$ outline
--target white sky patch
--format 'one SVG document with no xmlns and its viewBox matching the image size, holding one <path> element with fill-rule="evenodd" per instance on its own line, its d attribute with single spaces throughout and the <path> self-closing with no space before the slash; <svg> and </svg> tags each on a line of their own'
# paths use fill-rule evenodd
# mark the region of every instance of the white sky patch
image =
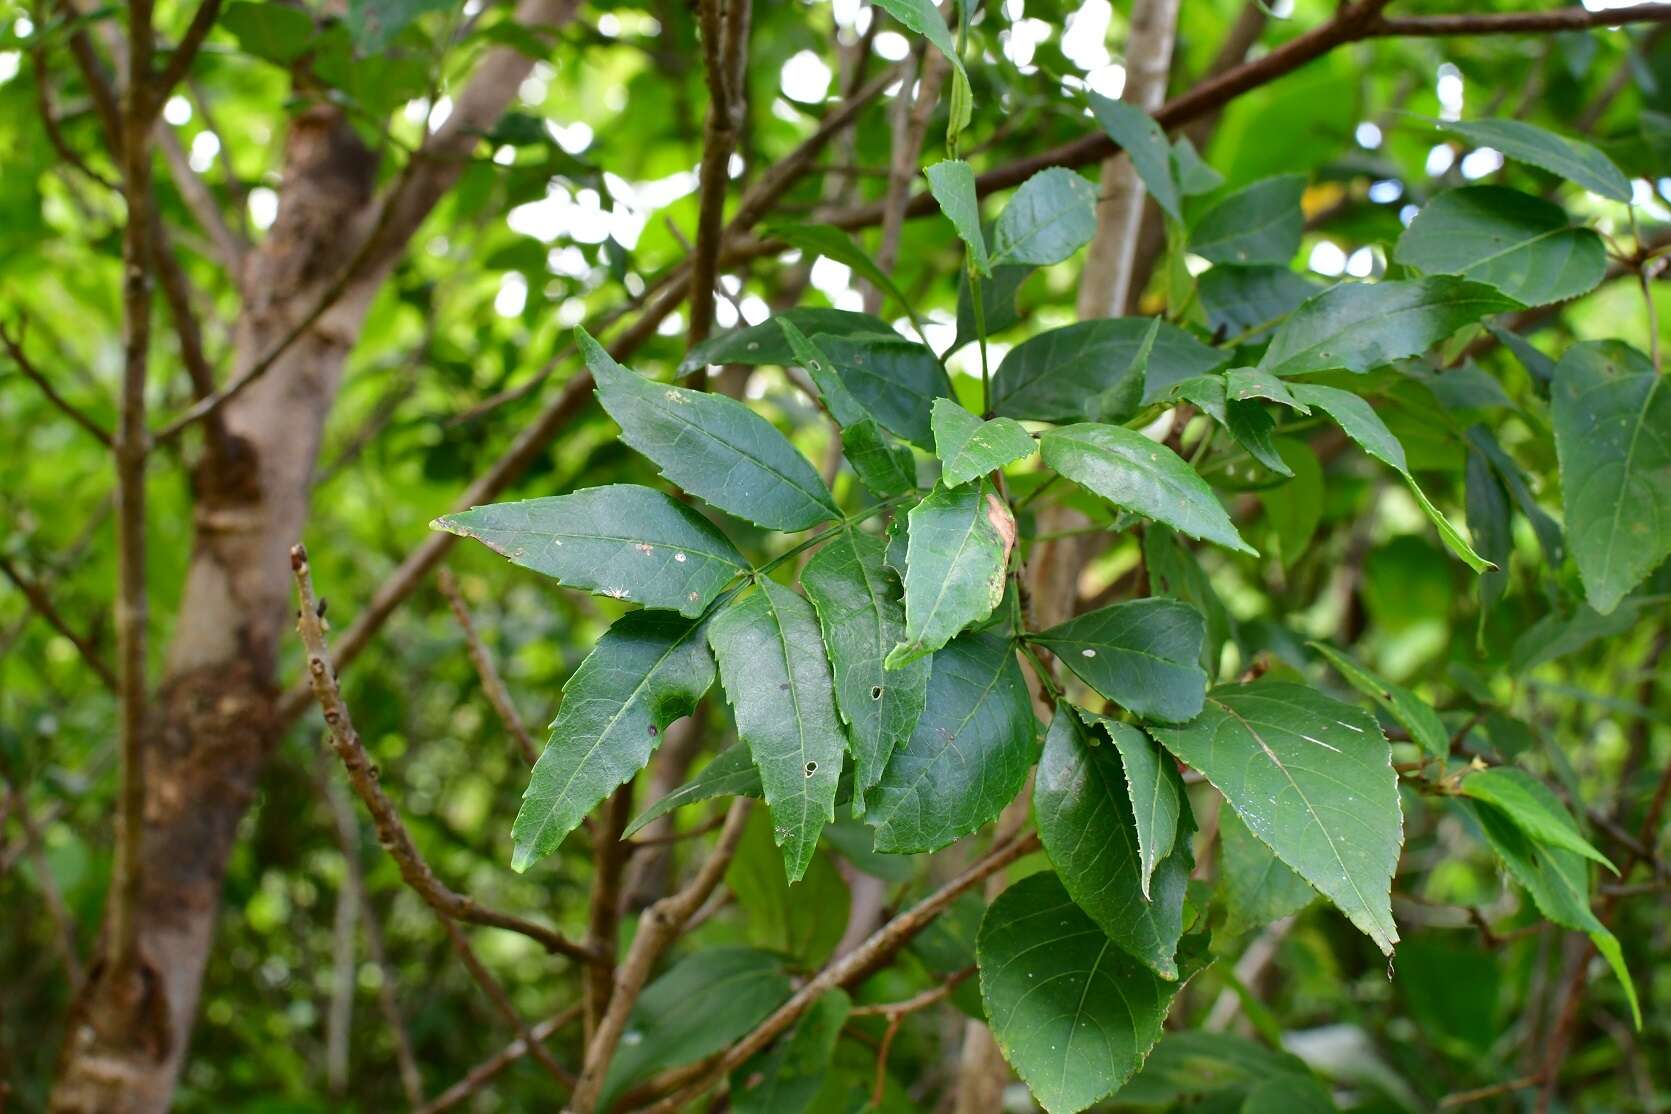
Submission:
<svg viewBox="0 0 1671 1114">
<path fill-rule="evenodd" d="M 1308 264 L 1309 268 L 1316 273 L 1331 277 L 1338 277 L 1345 272 L 1347 257 L 1343 250 L 1331 241 L 1321 240 L 1313 248 L 1310 254 Z"/>
<path fill-rule="evenodd" d="M 1381 128 L 1373 122 L 1366 121 L 1358 124 L 1355 130 L 1355 138 L 1360 147 L 1367 149 L 1378 149 L 1383 141 L 1383 134 Z"/>
<path fill-rule="evenodd" d="M 728 329 L 736 326 L 739 318 L 737 310 L 730 300 L 724 298 L 716 300 L 714 307 L 714 318 L 717 325 L 721 328 Z"/>
<path fill-rule="evenodd" d="M 164 120 L 171 125 L 179 127 L 189 123 L 193 115 L 190 103 L 183 96 L 175 95 L 169 97 L 164 106 L 162 113 Z"/>
<path fill-rule="evenodd" d="M 1419 212 L 1418 207 L 1412 204 L 1407 204 L 1401 208 L 1398 214 L 1398 218 L 1403 225 L 1407 227 L 1411 224 Z"/>
<path fill-rule="evenodd" d="M 678 312 L 669 313 L 657 327 L 656 332 L 663 336 L 675 336 L 683 333 L 685 326 L 682 313 Z"/>
<path fill-rule="evenodd" d="M 1425 167 L 1427 174 L 1432 177 L 1439 177 L 1446 173 L 1454 163 L 1455 157 L 1454 151 L 1447 144 L 1439 144 L 1430 149 L 1426 160 Z"/>
<path fill-rule="evenodd" d="M 595 131 L 585 122 L 577 122 L 566 125 L 560 125 L 548 120 L 545 125 L 548 132 L 556 143 L 568 154 L 577 155 L 587 149 L 593 141 Z"/>
<path fill-rule="evenodd" d="M 1088 88 L 1110 99 L 1118 99 L 1122 96 L 1126 81 L 1126 68 L 1117 62 L 1088 72 L 1085 76 L 1085 81 Z"/>
<path fill-rule="evenodd" d="M 885 30 L 878 33 L 873 43 L 873 49 L 877 55 L 888 61 L 901 61 L 910 53 L 910 44 L 904 36 L 892 30 Z"/>
<path fill-rule="evenodd" d="M 1005 18 L 1012 22 L 1019 20 L 1025 15 L 1025 0 L 1005 0 L 1003 7 Z"/>
<path fill-rule="evenodd" d="M 271 227 L 276 218 L 278 206 L 278 197 L 275 191 L 265 186 L 251 189 L 248 200 L 248 208 L 251 221 L 257 229 L 264 230 Z"/>
<path fill-rule="evenodd" d="M 1375 254 L 1372 248 L 1365 246 L 1354 251 L 1347 259 L 1345 265 L 1345 274 L 1355 278 L 1368 278 L 1374 273 L 1376 264 Z"/>
<path fill-rule="evenodd" d="M 443 96 L 435 103 L 428 116 L 428 127 L 433 131 L 443 126 L 452 113 L 453 103 L 451 97 Z"/>
<path fill-rule="evenodd" d="M 1368 190 L 1368 196 L 1371 201 L 1378 204 L 1389 204 L 1399 199 L 1403 194 L 1404 190 L 1401 183 L 1392 179 L 1382 179 L 1372 183 Z"/>
<path fill-rule="evenodd" d="M 1460 120 L 1464 104 L 1464 84 L 1460 71 L 1453 63 L 1441 63 L 1437 70 L 1436 93 L 1440 106 L 1440 119 L 1449 121 Z"/>
<path fill-rule="evenodd" d="M 194 136 L 189 146 L 188 163 L 193 171 L 200 174 L 206 173 L 211 167 L 220 150 L 220 141 L 214 132 L 204 131 Z"/>
<path fill-rule="evenodd" d="M 1067 17 L 1062 35 L 1061 48 L 1063 55 L 1082 71 L 1092 71 L 1108 65 L 1113 60 L 1107 48 L 1107 38 L 1112 15 L 1112 8 L 1108 0 L 1086 0 L 1083 5 Z"/>
<path fill-rule="evenodd" d="M 1496 172 L 1504 165 L 1504 159 L 1501 153 L 1489 147 L 1482 147 L 1471 151 L 1461 159 L 1460 168 L 1462 175 L 1469 180 L 1475 180 Z"/>
<path fill-rule="evenodd" d="M 810 282 L 817 289 L 833 300 L 850 288 L 851 269 L 847 266 L 829 258 L 821 256 L 812 265 L 810 271 Z"/>
<path fill-rule="evenodd" d="M 507 272 L 502 278 L 500 286 L 494 300 L 494 309 L 500 317 L 515 317 L 522 313 L 527 301 L 527 282 L 520 272 Z"/>
<path fill-rule="evenodd" d="M 749 295 L 741 300 L 740 307 L 744 320 L 750 325 L 757 325 L 770 318 L 770 307 L 763 299 L 755 295 Z"/>
<path fill-rule="evenodd" d="M 831 70 L 818 55 L 808 49 L 794 55 L 785 62 L 780 73 L 780 86 L 787 99 L 807 104 L 816 104 L 824 101 L 828 93 L 832 77 Z"/>
<path fill-rule="evenodd" d="M 20 69 L 21 61 L 21 54 L 16 51 L 0 52 L 0 83 L 8 82 L 15 78 Z"/>
<path fill-rule="evenodd" d="M 429 115 L 430 105 L 427 99 L 420 98 L 409 101 L 403 106 L 402 113 L 406 120 L 413 125 L 422 125 Z"/>
<path fill-rule="evenodd" d="M 1023 18 L 1014 22 L 1010 28 L 1000 33 L 1000 42 L 1005 56 L 1025 73 L 1033 72 L 1032 60 L 1037 47 L 1049 39 L 1052 30 L 1050 24 L 1042 20 Z"/>
</svg>

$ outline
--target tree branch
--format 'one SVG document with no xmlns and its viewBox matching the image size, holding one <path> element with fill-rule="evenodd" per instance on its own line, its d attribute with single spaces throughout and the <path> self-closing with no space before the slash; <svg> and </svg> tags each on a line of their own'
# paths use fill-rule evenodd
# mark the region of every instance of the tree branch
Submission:
<svg viewBox="0 0 1671 1114">
<path fill-rule="evenodd" d="M 0 341 L 20 371 L 39 388 L 48 401 L 108 449 L 113 447 L 112 435 L 86 413 L 59 393 L 48 378 L 36 368 L 23 349 L 21 330 L 16 338 L 0 323 Z"/>
<path fill-rule="evenodd" d="M 539 750 L 522 719 L 490 655 L 482 641 L 462 596 L 456 579 L 449 570 L 442 569 L 437 576 L 438 587 L 449 604 L 465 636 L 468 654 L 475 668 L 485 694 L 502 722 L 511 733 L 524 760 L 531 766 L 538 760 Z"/>
<path fill-rule="evenodd" d="M 676 1114 L 790 1027 L 825 991 L 858 983 L 891 960 L 897 952 L 938 917 L 959 895 L 1038 847 L 1038 837 L 1029 832 L 1001 844 L 928 897 L 878 930 L 858 948 L 828 965 L 750 1033 L 731 1046 L 702 1077 L 683 1090 L 647 1108 L 647 1114 Z"/>
<path fill-rule="evenodd" d="M 416 1114 L 439 1114 L 458 1105 L 478 1092 L 511 1065 L 528 1053 L 529 1045 L 526 1039 L 520 1037 L 498 1053 L 473 1068 L 465 1076 L 426 1105 L 416 1108 Z M 545 1041 L 579 1017 L 581 1011 L 579 1005 L 573 1005 L 530 1027 L 528 1034 L 536 1043 Z"/>
<path fill-rule="evenodd" d="M 522 918 L 483 907 L 472 898 L 456 893 L 439 880 L 416 846 L 378 780 L 378 774 L 365 751 L 344 703 L 326 643 L 304 548 L 298 545 L 291 549 L 291 563 L 297 584 L 300 605 L 298 628 L 307 656 L 307 671 L 326 723 L 331 743 L 344 766 L 351 786 L 371 815 L 382 846 L 395 861 L 405 882 L 432 908 L 446 918 L 516 932 L 537 941 L 549 951 L 588 963 L 602 962 L 600 956 L 558 932 Z"/>
<path fill-rule="evenodd" d="M 694 878 L 680 890 L 654 903 L 644 912 L 625 961 L 617 970 L 614 990 L 597 1030 L 587 1046 L 581 1074 L 568 1107 L 569 1114 L 593 1114 L 599 1100 L 607 1072 L 626 1027 L 630 1013 L 658 959 L 721 881 L 740 841 L 753 801 L 741 796 L 733 801 L 714 849 Z"/>
<path fill-rule="evenodd" d="M 701 36 L 710 101 L 699 173 L 700 191 L 698 220 L 689 289 L 690 293 L 690 324 L 686 343 L 692 349 L 708 337 L 713 325 L 717 258 L 723 233 L 723 221 L 730 160 L 736 148 L 746 113 L 744 78 L 752 0 L 699 0 Z"/>
<path fill-rule="evenodd" d="M 43 588 L 25 576 L 7 557 L 0 555 L 0 571 L 20 592 L 33 610 L 59 634 L 73 645 L 89 668 L 109 690 L 115 691 L 118 687 L 116 675 L 104 661 L 91 641 L 74 630 L 57 610 Z"/>
</svg>

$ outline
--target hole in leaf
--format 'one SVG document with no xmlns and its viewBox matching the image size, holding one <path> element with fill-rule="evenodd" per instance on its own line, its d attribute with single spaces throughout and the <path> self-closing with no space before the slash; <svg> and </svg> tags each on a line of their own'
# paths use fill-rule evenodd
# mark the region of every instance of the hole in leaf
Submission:
<svg viewBox="0 0 1671 1114">
<path fill-rule="evenodd" d="M 874 700 L 880 700 L 883 694 L 883 690 L 881 686 L 876 686 L 871 689 L 871 698 Z"/>
<path fill-rule="evenodd" d="M 816 773 L 819 764 L 815 761 L 809 761 L 805 767 L 805 776 L 810 777 Z"/>
</svg>

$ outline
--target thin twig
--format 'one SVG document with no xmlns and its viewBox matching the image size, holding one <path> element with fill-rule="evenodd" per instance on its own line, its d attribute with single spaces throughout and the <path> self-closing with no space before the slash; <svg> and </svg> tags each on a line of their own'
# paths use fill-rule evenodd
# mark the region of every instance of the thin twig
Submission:
<svg viewBox="0 0 1671 1114">
<path fill-rule="evenodd" d="M 82 410 L 62 396 L 47 377 L 36 368 L 23 349 L 21 331 L 16 338 L 4 325 L 0 323 L 0 339 L 19 370 L 39 388 L 47 400 L 108 449 L 113 446 L 112 435 Z"/>
<path fill-rule="evenodd" d="M 739 844 L 753 801 L 741 796 L 731 804 L 724 827 L 712 853 L 695 875 L 683 888 L 651 905 L 642 916 L 626 959 L 617 969 L 613 993 L 595 1034 L 588 1043 L 582 1069 L 568 1108 L 571 1114 L 592 1114 L 597 1106 L 608 1069 L 623 1036 L 630 1013 L 658 959 L 719 884 Z"/>
<path fill-rule="evenodd" d="M 533 1035 L 526 1021 L 514 1007 L 503 987 L 483 965 L 456 922 L 444 913 L 439 918 L 454 948 L 472 976 L 500 1013 L 511 1025 L 532 1056 L 553 1078 L 566 1087 L 573 1087 L 574 1075 L 561 1065 L 543 1043 Z"/>
<path fill-rule="evenodd" d="M 105 662 L 91 641 L 71 628 L 54 606 L 50 598 L 42 587 L 25 576 L 7 557 L 0 555 L 0 571 L 20 592 L 33 610 L 59 634 L 72 644 L 88 667 L 109 690 L 116 691 L 117 681 L 115 674 Z"/>
<path fill-rule="evenodd" d="M 365 751 L 344 702 L 331 661 L 303 546 L 291 549 L 291 562 L 298 588 L 300 606 L 298 627 L 307 656 L 306 668 L 325 721 L 332 746 L 343 763 L 351 786 L 371 815 L 380 843 L 395 861 L 405 882 L 430 906 L 445 917 L 520 933 L 542 944 L 549 951 L 585 962 L 602 962 L 601 957 L 557 931 L 513 915 L 486 908 L 467 896 L 456 893 L 441 882 L 418 850 L 394 806 L 381 787 L 376 770 Z"/>
<path fill-rule="evenodd" d="M 750 1033 L 731 1046 L 708 1073 L 683 1090 L 649 1107 L 646 1114 L 670 1114 L 683 1109 L 731 1070 L 735 1069 L 794 1024 L 810 1005 L 828 990 L 855 984 L 888 962 L 903 946 L 932 923 L 957 897 L 1038 846 L 1037 835 L 1029 832 L 1002 843 L 908 911 L 891 920 L 852 952 L 828 965 Z"/>
<path fill-rule="evenodd" d="M 689 283 L 691 317 L 686 343 L 691 349 L 707 338 L 713 325 L 717 259 L 723 235 L 724 208 L 731 158 L 736 149 L 745 117 L 747 43 L 752 9 L 752 0 L 699 0 L 698 7 L 705 72 L 710 99 L 699 172 L 700 191 L 696 243 Z"/>
<path fill-rule="evenodd" d="M 425 1105 L 416 1108 L 416 1114 L 439 1114 L 458 1105 L 478 1092 L 509 1067 L 528 1053 L 529 1045 L 521 1036 L 498 1053 L 474 1067 L 461 1079 Z M 543 1042 L 579 1017 L 581 1011 L 579 1005 L 573 1005 L 529 1028 L 529 1034 L 535 1042 Z"/>
<path fill-rule="evenodd" d="M 500 719 L 511 733 L 524 760 L 531 766 L 539 759 L 539 749 L 524 723 L 490 655 L 482 641 L 459 589 L 457 580 L 449 570 L 441 569 L 437 577 L 438 587 L 447 600 L 466 638 L 468 654 L 480 679 L 484 692 Z"/>
</svg>

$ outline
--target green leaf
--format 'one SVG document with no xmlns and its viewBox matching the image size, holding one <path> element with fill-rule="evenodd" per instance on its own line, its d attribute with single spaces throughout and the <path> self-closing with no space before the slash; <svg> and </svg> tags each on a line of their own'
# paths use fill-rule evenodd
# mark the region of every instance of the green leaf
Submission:
<svg viewBox="0 0 1671 1114">
<path fill-rule="evenodd" d="M 1013 515 L 987 479 L 977 484 L 953 488 L 939 486 L 909 511 L 907 566 L 904 578 L 905 638 L 890 651 L 886 660 L 887 669 L 895 670 L 942 647 L 965 628 L 986 618 L 1003 598 L 1007 562 L 1016 537 Z"/>
<path fill-rule="evenodd" d="M 1122 427 L 1082 423 L 1050 430 L 1039 437 L 1045 464 L 1120 508 L 1137 513 L 1186 533 L 1247 554 L 1257 553 L 1243 541 L 1210 487 L 1173 451 L 1135 431 Z"/>
<path fill-rule="evenodd" d="M 1182 221 L 1180 190 L 1175 175 L 1171 147 L 1161 126 L 1138 106 L 1090 92 L 1088 98 L 1093 116 L 1103 130 L 1130 158 L 1132 166 L 1150 195 L 1173 220 Z"/>
<path fill-rule="evenodd" d="M 1402 843 L 1402 812 L 1388 744 L 1373 716 L 1302 686 L 1268 680 L 1213 689 L 1201 717 L 1182 727 L 1154 727 L 1151 732 L 1178 758 L 1201 772 L 1224 796 L 1256 836 L 1339 908 L 1389 956 L 1399 936 L 1391 915 L 1390 890 Z"/>
<path fill-rule="evenodd" d="M 1288 483 L 1269 491 L 1261 491 L 1258 495 L 1276 537 L 1278 554 L 1284 568 L 1291 568 L 1306 551 L 1321 521 L 1325 494 L 1325 486 L 1321 465 L 1316 454 L 1305 441 L 1278 437 L 1273 443 L 1294 478 Z"/>
<path fill-rule="evenodd" d="M 849 742 L 855 761 L 854 815 L 863 815 L 865 792 L 877 784 L 895 748 L 910 737 L 923 710 L 930 674 L 930 661 L 924 658 L 898 669 L 885 670 L 884 657 L 905 633 L 904 611 L 891 574 L 884 565 L 885 543 L 877 537 L 849 529 L 839 532 L 812 557 L 801 574 L 801 583 L 816 610 L 833 671 L 837 707 L 848 727 Z"/>
<path fill-rule="evenodd" d="M 936 399 L 931 413 L 936 452 L 943 465 L 941 482 L 948 487 L 959 486 L 1032 454 L 1036 449 L 1032 436 L 1015 420 L 1001 416 L 984 422 L 952 399 Z"/>
<path fill-rule="evenodd" d="M 783 240 L 808 256 L 823 256 L 848 267 L 891 297 L 908 313 L 912 312 L 912 304 L 889 276 L 849 234 L 830 225 L 789 222 L 772 222 L 763 229 L 766 234 Z"/>
<path fill-rule="evenodd" d="M 1559 361 L 1552 391 L 1551 417 L 1559 459 L 1567 537 L 1590 604 L 1600 613 L 1608 614 L 1671 553 L 1671 392 L 1645 356 L 1620 341 L 1576 343 Z"/>
<path fill-rule="evenodd" d="M 721 532 L 701 515 L 661 492 L 640 486 L 622 484 L 586 489 L 566 495 L 482 506 L 434 520 L 433 527 L 478 540 L 514 563 L 599 595 L 676 611 L 691 617 L 701 614 L 731 580 L 750 566 Z"/>
<path fill-rule="evenodd" d="M 695 951 L 647 986 L 631 1010 L 621 1044 L 608 1070 L 598 1109 L 608 1109 L 626 1089 L 664 1069 L 701 1060 L 727 1047 L 748 1032 L 790 996 L 792 987 L 781 960 L 769 952 L 743 947 L 716 947 Z"/>
<path fill-rule="evenodd" d="M 1224 184 L 1224 176 L 1204 161 L 1187 135 L 1179 138 L 1172 148 L 1172 161 L 1180 192 L 1188 197 L 1212 192 Z"/>
<path fill-rule="evenodd" d="M 1044 746 L 1034 784 L 1033 803 L 1041 841 L 1064 886 L 1077 904 L 1119 947 L 1169 982 L 1178 979 L 1177 948 L 1182 933 L 1184 900 L 1193 863 L 1188 837 L 1173 843 L 1149 886 L 1121 752 L 1094 737 L 1066 701 L 1058 703 Z M 1136 733 L 1141 742 L 1148 742 L 1130 725 L 1114 724 L 1108 729 Z"/>
<path fill-rule="evenodd" d="M 1629 181 L 1613 162 L 1598 149 L 1584 142 L 1558 135 L 1519 120 L 1491 119 L 1485 120 L 1448 122 L 1440 125 L 1475 145 L 1494 148 L 1506 157 L 1534 165 L 1610 199 L 1628 203 L 1632 197 Z"/>
<path fill-rule="evenodd" d="M 1220 265 L 1207 270 L 1197 278 L 1197 292 L 1209 325 L 1216 333 L 1231 337 L 1245 335 L 1250 340 L 1276 327 L 1281 321 L 1319 291 L 1316 283 L 1284 267 L 1268 266 L 1243 267 Z"/>
<path fill-rule="evenodd" d="M 701 623 L 654 611 L 635 611 L 622 616 L 601 639 L 564 686 L 564 698 L 545 749 L 536 764 L 513 826 L 513 869 L 520 872 L 553 851 L 599 802 L 647 765 L 669 724 L 693 712 L 714 681 L 715 665 L 701 636 Z"/>
<path fill-rule="evenodd" d="M 1197 609 L 1176 600 L 1149 598 L 1114 604 L 1078 616 L 1030 638 L 1049 649 L 1066 666 L 1097 693 L 1140 717 L 1184 723 L 1201 711 L 1208 679 L 1200 664 L 1206 629 L 1205 619 Z"/>
<path fill-rule="evenodd" d="M 878 497 L 887 498 L 903 495 L 915 489 L 917 484 L 915 459 L 907 446 L 891 444 L 875 419 L 867 418 L 841 430 L 843 452 L 861 483 Z"/>
<path fill-rule="evenodd" d="M 1447 276 L 1417 280 L 1338 284 L 1318 294 L 1296 309 L 1277 331 L 1258 367 L 1280 377 L 1340 368 L 1361 373 L 1402 358 L 1417 355 L 1482 317 L 1512 309 L 1519 305 L 1489 287 Z"/>
<path fill-rule="evenodd" d="M 993 821 L 1022 788 L 1034 756 L 1036 725 L 1026 687 L 1010 641 L 987 633 L 970 633 L 946 645 L 933 656 L 926 706 L 910 739 L 896 749 L 879 784 L 868 795 L 869 820 L 876 828 L 875 850 L 897 854 L 935 851 Z"/>
<path fill-rule="evenodd" d="M 1210 349 L 1179 328 L 1146 317 L 1091 320 L 1041 332 L 1017 345 L 1003 358 L 991 382 L 993 412 L 1019 419 L 1059 422 L 1086 420 L 1120 422 L 1132 417 L 1156 389 L 1160 398 L 1175 381 L 1214 370 L 1226 361 L 1226 354 Z M 1139 359 L 1150 331 L 1155 330 L 1146 365 Z"/>
<path fill-rule="evenodd" d="M 1470 444 L 1465 469 L 1465 506 L 1466 520 L 1474 547 L 1487 560 L 1497 567 L 1481 575 L 1478 585 L 1481 608 L 1481 632 L 1487 616 L 1506 591 L 1508 582 L 1507 571 L 1513 548 L 1513 540 L 1508 496 L 1504 486 L 1493 469 L 1489 459 L 1476 445 Z"/>
<path fill-rule="evenodd" d="M 848 994 L 835 988 L 816 999 L 784 1041 L 749 1061 L 733 1073 L 730 1094 L 730 1108 L 738 1114 L 802 1114 L 811 1109 L 830 1076 L 836 1045 L 852 1009 Z"/>
<path fill-rule="evenodd" d="M 843 430 L 870 419 L 867 410 L 849 391 L 830 360 L 799 328 L 789 317 L 781 316 L 773 319 L 781 328 L 787 340 L 795 362 L 809 374 L 827 410 Z"/>
<path fill-rule="evenodd" d="M 735 896 L 742 916 L 743 934 L 749 944 L 792 958 L 797 966 L 814 970 L 826 962 L 846 931 L 851 893 L 827 854 L 815 855 L 803 880 L 792 888 L 773 840 L 771 821 L 766 813 L 756 809 L 749 817 L 724 878 Z"/>
<path fill-rule="evenodd" d="M 832 675 L 812 606 L 790 588 L 764 579 L 756 590 L 722 609 L 709 624 L 708 639 L 718 661 L 721 680 L 734 712 L 740 739 L 747 744 L 760 774 L 765 797 L 790 881 L 799 881 L 810 863 L 822 825 L 834 819 L 834 806 L 846 740 L 836 710 Z"/>
<path fill-rule="evenodd" d="M 1247 400 L 1261 398 L 1282 404 L 1302 414 L 1309 414 L 1311 409 L 1293 396 L 1283 381 L 1256 368 L 1243 367 L 1230 369 L 1225 372 L 1226 394 L 1229 400 Z"/>
<path fill-rule="evenodd" d="M 648 381 L 618 364 L 593 338 L 577 327 L 577 341 L 597 385 L 599 401 L 621 428 L 623 441 L 658 465 L 663 476 L 687 491 L 718 508 L 765 527 L 788 531 L 801 530 L 841 516 L 818 473 L 770 423 L 732 398 Z"/>
<path fill-rule="evenodd" d="M 1333 1114 L 1337 1109 L 1327 1088 L 1316 1079 L 1308 1075 L 1295 1075 L 1285 1074 L 1261 1081 L 1251 1089 L 1241 1107 L 1241 1114 Z"/>
<path fill-rule="evenodd" d="M 1576 823 L 1558 797 L 1539 780 L 1525 771 L 1512 767 L 1493 767 L 1469 773 L 1460 780 L 1459 789 L 1462 795 L 1493 805 L 1505 815 L 1531 840 L 1577 854 L 1601 864 L 1618 874 L 1617 868 L 1582 836 Z"/>
<path fill-rule="evenodd" d="M 1503 450 L 1490 430 L 1482 425 L 1475 425 L 1466 432 L 1469 445 L 1484 455 L 1503 484 L 1512 500 L 1531 524 L 1546 557 L 1552 566 L 1559 566 L 1564 558 L 1565 546 L 1561 526 L 1540 505 L 1530 489 L 1526 475 L 1512 457 Z"/>
<path fill-rule="evenodd" d="M 1183 783 L 1173 760 L 1139 729 L 1106 716 L 1082 712 L 1082 717 L 1089 726 L 1100 726 L 1119 752 L 1132 808 L 1140 855 L 1141 888 L 1146 900 L 1150 898 L 1151 880 L 1157 867 L 1172 853 L 1181 833 L 1186 844 L 1193 827 L 1193 818 Z"/>
<path fill-rule="evenodd" d="M 1477 573 L 1494 567 L 1476 552 L 1462 532 L 1427 497 L 1408 468 L 1403 447 L 1370 405 L 1357 395 L 1350 392 L 1318 384 L 1297 384 L 1292 393 L 1301 403 L 1321 409 L 1337 422 L 1345 433 L 1370 455 L 1394 468 L 1403 477 L 1415 500 L 1436 528 L 1447 548 Z"/>
<path fill-rule="evenodd" d="M 1511 817 L 1491 804 L 1469 801 L 1466 806 L 1491 846 L 1516 881 L 1526 890 L 1543 916 L 1561 926 L 1586 933 L 1607 962 L 1624 989 L 1637 1028 L 1641 1029 L 1642 1019 L 1639 1002 L 1618 940 L 1591 910 L 1588 875 L 1584 859 L 1573 852 L 1529 839 Z"/>
<path fill-rule="evenodd" d="M 1162 1022 L 1181 983 L 1164 981 L 1122 951 L 1073 901 L 1056 874 L 1034 874 L 1009 887 L 986 911 L 977 941 L 982 998 L 992 1033 L 1004 1056 L 1048 1114 L 1075 1114 L 1105 1097 L 1130 1078 L 1162 1035 Z"/>
<path fill-rule="evenodd" d="M 1278 1075 L 1308 1075 L 1306 1063 L 1286 1052 L 1274 1051 L 1245 1038 L 1198 1029 L 1169 1030 L 1135 1077 L 1115 1096 L 1117 1105 L 1173 1109 L 1206 1093 L 1244 1088 Z M 1208 1114 L 1206 1105 L 1188 1106 L 1200 1114 Z M 1236 1104 L 1220 1109 L 1239 1109 L 1239 1095 Z"/>
<path fill-rule="evenodd" d="M 957 72 L 967 81 L 967 74 L 953 38 L 943 17 L 932 0 L 877 0 L 877 4 L 909 29 L 925 38 L 945 56 Z"/>
<path fill-rule="evenodd" d="M 1356 689 L 1366 695 L 1409 731 L 1411 738 L 1428 753 L 1440 759 L 1448 758 L 1450 751 L 1449 735 L 1434 708 L 1408 689 L 1386 680 L 1367 669 L 1348 654 L 1320 641 L 1307 643 L 1319 653 Z"/>
<path fill-rule="evenodd" d="M 990 278 L 980 283 L 980 301 L 983 310 L 985 333 L 989 337 L 1008 329 L 1020 320 L 1016 299 L 1020 286 L 1038 269 L 1030 264 L 1011 264 L 993 267 Z M 975 321 L 974 302 L 966 271 L 960 273 L 957 306 L 957 335 L 947 355 L 977 340 L 980 333 Z"/>
<path fill-rule="evenodd" d="M 839 336 L 859 334 L 888 334 L 893 331 L 887 322 L 868 314 L 823 307 L 803 307 L 780 313 L 759 324 L 716 334 L 691 350 L 679 364 L 678 374 L 682 376 L 708 365 L 741 364 L 752 366 L 797 364 L 798 360 L 781 326 L 782 321 L 788 320 L 807 336 Z"/>
<path fill-rule="evenodd" d="M 687 805 L 724 796 L 762 797 L 761 778 L 746 745 L 735 743 L 716 756 L 689 781 L 652 804 L 630 822 L 623 831 L 623 838 L 629 838 L 659 818 Z"/>
<path fill-rule="evenodd" d="M 1441 193 L 1424 206 L 1399 239 L 1395 253 L 1397 261 L 1430 273 L 1456 275 L 1492 286 L 1517 302 L 1532 306 L 1567 300 L 1592 290 L 1603 279 L 1607 264 L 1603 240 L 1592 230 L 1574 225 L 1561 207 L 1512 189 L 1493 186 L 1474 186 Z"/>
<path fill-rule="evenodd" d="M 1300 203 L 1306 183 L 1304 175 L 1282 175 L 1256 182 L 1226 197 L 1204 213 L 1190 231 L 1190 251 L 1216 263 L 1244 265 L 1269 264 L 1286 267 L 1298 252 L 1305 221 Z"/>
<path fill-rule="evenodd" d="M 1054 167 L 1038 172 L 1021 185 L 1001 213 L 995 226 L 991 264 L 1021 263 L 1051 265 L 1065 260 L 1091 239 L 1095 231 L 1095 189 L 1089 181 L 1070 169 Z"/>
<path fill-rule="evenodd" d="M 1287 866 L 1246 827 L 1233 808 L 1221 810 L 1219 818 L 1221 849 L 1219 865 L 1227 912 L 1227 932 L 1238 933 L 1268 924 L 1304 909 L 1317 897 L 1317 893 L 1305 879 Z"/>
<path fill-rule="evenodd" d="M 431 11 L 444 11 L 453 8 L 456 0 L 350 0 L 348 7 L 348 25 L 358 51 L 362 53 L 375 53 L 386 49 L 403 29 L 420 16 Z"/>
<path fill-rule="evenodd" d="M 885 429 L 924 449 L 931 448 L 931 406 L 935 398 L 951 397 L 954 393 L 945 370 L 931 349 L 891 333 L 814 337 L 820 351 L 827 356 L 850 393 Z"/>
<path fill-rule="evenodd" d="M 314 36 L 315 27 L 313 17 L 304 9 L 277 2 L 256 3 L 240 0 L 227 6 L 218 21 L 238 42 L 240 48 L 246 53 L 281 66 L 287 66 L 307 51 Z"/>
<path fill-rule="evenodd" d="M 924 172 L 929 181 L 931 193 L 968 248 L 971 263 L 984 276 L 989 276 L 992 270 L 980 221 L 978 198 L 973 171 L 965 161 L 947 160 L 926 168 Z"/>
</svg>

